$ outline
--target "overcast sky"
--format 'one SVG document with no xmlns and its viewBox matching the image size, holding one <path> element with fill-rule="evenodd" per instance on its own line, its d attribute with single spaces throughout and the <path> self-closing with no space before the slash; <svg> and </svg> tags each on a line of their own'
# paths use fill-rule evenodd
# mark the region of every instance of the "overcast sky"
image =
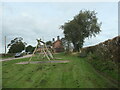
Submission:
<svg viewBox="0 0 120 90">
<path fill-rule="evenodd" d="M 95 10 L 97 13 L 97 15 L 99 22 L 102 22 L 102 24 L 101 28 L 102 32 L 98 35 L 95 37 L 88 39 L 85 40 L 84 46 L 89 46 L 97 44 L 108 39 L 110 39 L 118 35 L 118 3 L 116 2 L 103 2 L 105 3 L 95 2 L 86 3 L 78 2 L 55 2 L 57 3 L 53 2 L 47 3 L 48 2 L 41 3 L 43 2 L 34 2 L 36 3 L 30 2 L 19 2 L 15 3 L 11 2 L 4 2 L 2 5 L 2 12 L 3 10 L 2 17 L 2 34 L 3 38 L 2 41 L 4 41 L 4 36 L 7 36 L 7 44 L 11 42 L 10 41 L 16 37 L 23 37 L 24 41 L 29 45 L 29 44 L 35 46 L 36 44 L 36 40 L 37 38 L 41 38 L 45 40 L 44 41 L 52 40 L 52 38 L 56 38 L 58 35 L 62 38 L 64 36 L 62 30 L 58 28 L 69 20 L 73 19 L 74 16 L 78 14 L 80 10 Z M 3 51 L 4 53 L 4 42 L 2 42 Z"/>
</svg>

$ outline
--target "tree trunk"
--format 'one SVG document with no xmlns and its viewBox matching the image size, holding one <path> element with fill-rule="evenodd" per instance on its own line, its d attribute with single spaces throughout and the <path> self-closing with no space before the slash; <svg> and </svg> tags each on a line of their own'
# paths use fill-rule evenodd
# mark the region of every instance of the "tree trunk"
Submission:
<svg viewBox="0 0 120 90">
<path fill-rule="evenodd" d="M 73 52 L 79 52 L 79 44 L 73 43 L 74 47 Z"/>
</svg>

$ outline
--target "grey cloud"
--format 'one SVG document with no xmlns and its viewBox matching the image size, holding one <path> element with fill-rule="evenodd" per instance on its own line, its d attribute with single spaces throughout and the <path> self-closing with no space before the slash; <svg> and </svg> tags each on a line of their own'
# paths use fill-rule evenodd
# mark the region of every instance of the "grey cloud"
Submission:
<svg viewBox="0 0 120 90">
<path fill-rule="evenodd" d="M 30 17 L 26 16 L 21 16 L 23 17 L 16 17 L 13 19 L 14 18 L 8 19 L 9 18 L 4 18 L 3 27 L 3 36 L 7 36 L 7 45 L 10 41 L 10 40 L 14 39 L 16 37 L 20 36 L 24 38 L 24 42 L 25 41 L 29 44 L 36 45 L 36 38 L 44 38 L 44 40 L 50 40 L 53 38 L 51 37 L 56 37 L 58 32 L 59 34 L 63 32 L 59 30 L 58 29 L 59 22 L 57 26 L 57 23 L 54 23 L 58 21 L 59 20 L 52 20 L 46 21 L 42 19 L 40 20 L 41 19 L 37 19 L 31 16 Z M 3 40 L 1 41 L 4 41 L 4 37 Z"/>
<path fill-rule="evenodd" d="M 16 13 L 19 8 L 15 9 L 8 5 L 5 9 L 6 11 L 3 13 L 9 13 L 8 16 L 10 17 L 7 17 L 7 15 L 4 15 L 3 20 L 3 29 L 2 36 L 5 36 L 6 34 L 7 38 L 7 45 L 10 41 L 10 40 L 15 38 L 16 37 L 20 36 L 24 38 L 24 42 L 25 40 L 27 43 L 35 46 L 36 44 L 36 38 L 41 38 L 45 40 L 45 41 L 50 40 L 54 37 L 55 39 L 59 34 L 62 38 L 63 37 L 62 30 L 59 29 L 60 25 L 62 25 L 69 20 L 71 20 L 73 17 L 74 16 L 79 13 L 79 11 L 85 7 L 83 3 L 64 3 L 60 4 L 59 2 L 59 6 L 57 3 L 54 7 L 50 7 L 52 8 L 56 11 L 53 16 L 57 13 L 58 14 L 54 17 L 52 17 L 52 11 L 50 11 L 51 16 L 50 17 L 46 17 L 47 15 L 46 14 L 49 14 L 49 12 L 44 13 L 42 14 L 36 12 L 35 14 L 31 12 L 28 11 L 28 13 L 26 10 L 30 8 L 28 8 L 25 10 L 21 7 L 23 12 Z M 99 42 L 104 41 L 117 35 L 117 25 L 116 26 L 112 26 L 112 23 L 117 24 L 117 19 L 116 14 L 113 14 L 116 16 L 111 17 L 113 18 L 108 17 L 108 13 L 109 15 L 111 11 L 107 12 L 108 8 L 106 8 L 106 2 L 103 9 L 101 9 L 100 3 L 99 6 L 90 6 L 89 2 L 87 5 L 86 3 L 86 8 L 90 9 L 91 10 L 98 10 L 98 19 L 103 22 L 102 27 L 102 32 L 96 37 L 95 37 L 88 39 L 85 40 L 84 46 L 87 46 L 99 43 Z M 43 9 L 47 9 L 43 6 Z M 2 41 L 4 41 L 4 37 L 3 37 Z M 106 12 L 104 12 L 104 7 L 105 9 Z M 3 45 L 5 44 L 3 43 L 2 43 Z M 35 15 L 38 14 L 40 15 Z"/>
</svg>

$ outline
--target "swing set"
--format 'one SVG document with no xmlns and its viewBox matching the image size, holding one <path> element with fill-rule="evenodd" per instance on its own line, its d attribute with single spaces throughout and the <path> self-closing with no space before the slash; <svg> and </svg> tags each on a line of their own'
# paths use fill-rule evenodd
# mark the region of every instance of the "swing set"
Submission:
<svg viewBox="0 0 120 90">
<path fill-rule="evenodd" d="M 42 58 L 45 58 L 46 57 L 49 61 L 53 59 L 54 59 L 53 55 L 49 49 L 48 48 L 45 42 L 40 39 L 37 39 L 37 45 L 34 51 L 33 52 L 32 56 L 30 57 L 29 62 L 30 64 L 30 60 L 31 61 L 33 56 L 34 56 L 38 49 L 39 48 L 40 48 L 40 52 L 39 55 L 43 55 Z"/>
<path fill-rule="evenodd" d="M 40 39 L 37 39 L 37 45 L 34 50 L 31 57 L 30 56 L 29 61 L 25 62 L 15 63 L 18 64 L 24 64 L 37 63 L 66 63 L 70 61 L 67 60 L 54 60 L 57 59 L 62 59 L 60 58 L 54 58 L 54 57 L 51 51 L 50 52 L 50 48 L 49 50 L 45 42 Z M 37 53 L 39 48 L 40 50 L 41 51 L 37 54 L 39 54 L 38 57 L 41 56 L 42 56 L 42 59 L 46 58 L 45 57 L 50 61 L 37 61 L 31 62 L 31 61 L 33 57 L 36 53 L 36 51 Z"/>
</svg>

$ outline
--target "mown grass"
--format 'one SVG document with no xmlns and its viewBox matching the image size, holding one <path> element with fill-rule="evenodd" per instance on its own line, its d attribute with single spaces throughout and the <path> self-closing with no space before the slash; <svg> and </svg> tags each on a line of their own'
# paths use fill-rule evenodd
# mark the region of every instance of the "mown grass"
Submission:
<svg viewBox="0 0 120 90">
<path fill-rule="evenodd" d="M 119 65 L 119 63 L 115 63 L 114 61 L 108 59 L 104 59 L 104 58 L 95 54 L 90 54 L 92 53 L 88 54 L 87 58 L 86 56 L 88 62 L 91 63 L 94 68 L 99 71 L 103 73 L 108 76 L 110 76 L 108 77 L 112 79 L 116 82 L 119 82 L 120 80 L 118 77 L 119 73 L 118 67 Z"/>
<path fill-rule="evenodd" d="M 57 57 L 62 58 L 62 60 L 68 60 L 71 62 L 67 63 L 50 63 L 28 64 L 24 65 L 14 64 L 16 63 L 29 60 L 29 58 L 20 59 L 3 62 L 2 67 L 2 76 L 3 84 L 2 82 L 3 88 L 114 88 L 118 86 L 103 76 L 96 72 L 94 68 L 87 62 L 86 63 L 86 58 L 80 58 L 76 56 L 64 55 L 66 54 L 62 53 L 54 56 Z M 38 60 L 37 57 L 33 57 L 32 61 Z"/>
</svg>

